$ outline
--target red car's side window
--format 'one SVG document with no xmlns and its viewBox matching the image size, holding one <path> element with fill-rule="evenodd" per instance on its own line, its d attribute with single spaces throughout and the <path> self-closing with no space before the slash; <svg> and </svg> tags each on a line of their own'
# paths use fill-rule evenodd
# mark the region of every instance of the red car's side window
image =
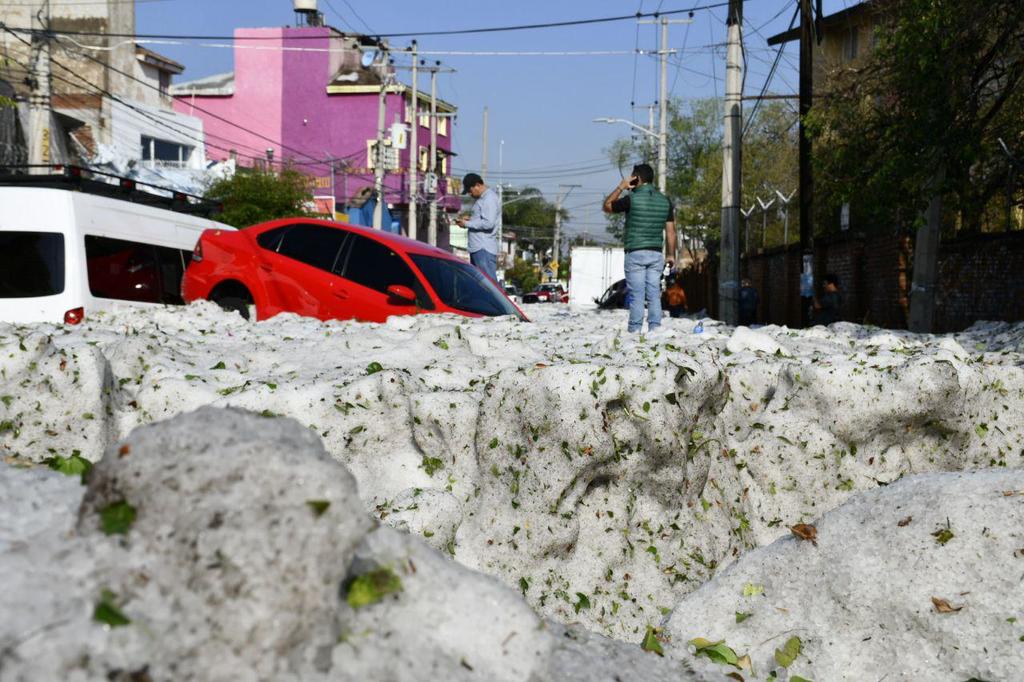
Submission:
<svg viewBox="0 0 1024 682">
<path fill-rule="evenodd" d="M 353 233 L 350 237 L 351 243 L 344 268 L 338 268 L 340 274 L 349 280 L 384 294 L 390 286 L 397 285 L 408 287 L 416 293 L 418 307 L 430 310 L 434 309 L 434 305 L 420 281 L 400 256 L 387 247 L 371 239 Z"/>
<path fill-rule="evenodd" d="M 332 272 L 347 235 L 346 231 L 324 226 L 305 224 L 297 224 L 269 231 L 258 236 L 257 241 L 263 248 L 327 272 Z"/>
</svg>

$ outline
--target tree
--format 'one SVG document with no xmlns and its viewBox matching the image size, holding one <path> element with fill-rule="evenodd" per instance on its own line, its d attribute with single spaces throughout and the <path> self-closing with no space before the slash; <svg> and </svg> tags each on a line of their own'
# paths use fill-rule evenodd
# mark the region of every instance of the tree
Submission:
<svg viewBox="0 0 1024 682">
<path fill-rule="evenodd" d="M 539 280 L 534 266 L 522 259 L 516 258 L 512 267 L 505 270 L 505 281 L 517 283 L 523 292 L 532 291 L 538 286 Z"/>
<path fill-rule="evenodd" d="M 546 200 L 541 190 L 531 187 L 519 189 L 505 190 L 503 198 L 503 227 L 516 233 L 518 241 L 532 245 L 535 251 L 542 253 L 552 247 L 556 210 L 555 204 Z M 563 224 L 568 218 L 569 212 L 563 208 L 560 213 Z"/>
<path fill-rule="evenodd" d="M 224 210 L 217 220 L 241 228 L 279 218 L 310 215 L 304 207 L 310 199 L 310 194 L 307 176 L 291 168 L 285 168 L 279 174 L 252 169 L 240 169 L 231 177 L 216 181 L 205 191 L 205 197 L 222 202 Z"/>
<path fill-rule="evenodd" d="M 999 138 L 1013 149 L 1024 149 L 1024 4 L 1018 0 L 990 0 L 968 3 L 945 0 L 893 0 L 884 5 L 883 23 L 876 29 L 874 50 L 864 59 L 830 73 L 822 97 L 817 98 L 808 123 L 815 142 L 816 198 L 829 211 L 848 201 L 861 216 L 860 223 L 884 229 L 907 228 L 920 223 L 920 214 L 933 194 L 941 195 L 945 211 L 964 230 L 979 231 L 1002 219 L 997 196 L 1006 190 L 1009 159 L 1002 153 Z"/>
<path fill-rule="evenodd" d="M 685 102 L 675 101 L 669 104 L 667 193 L 676 208 L 676 225 L 684 239 L 692 239 L 705 247 L 718 241 L 720 235 L 722 151 L 722 114 L 719 99 L 702 99 Z M 788 194 L 796 187 L 798 174 L 795 112 L 784 103 L 772 102 L 763 104 L 744 136 L 743 171 L 743 189 L 744 205 L 754 204 L 756 195 L 767 201 L 778 190 Z M 607 152 L 611 161 L 628 172 L 633 163 L 654 161 L 647 156 L 648 146 L 633 144 L 629 139 L 619 139 Z M 609 231 L 621 241 L 623 224 L 621 216 L 614 216 L 609 222 Z M 774 221 L 768 235 L 774 243 L 781 243 L 781 229 Z"/>
</svg>

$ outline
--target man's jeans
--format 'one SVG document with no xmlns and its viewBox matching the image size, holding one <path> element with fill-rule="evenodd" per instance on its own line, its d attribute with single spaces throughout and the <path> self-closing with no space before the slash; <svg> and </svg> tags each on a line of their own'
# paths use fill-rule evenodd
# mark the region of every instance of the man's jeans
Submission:
<svg viewBox="0 0 1024 682">
<path fill-rule="evenodd" d="M 641 330 L 644 313 L 645 297 L 647 302 L 649 330 L 653 330 L 660 326 L 662 317 L 661 296 L 661 281 L 664 265 L 664 258 L 661 252 L 653 250 L 638 250 L 625 254 L 625 277 L 631 296 L 629 311 L 628 332 L 637 332 Z"/>
<path fill-rule="evenodd" d="M 489 277 L 492 281 L 497 282 L 496 271 L 496 254 L 492 254 L 481 248 L 480 250 L 470 253 L 471 264 L 476 267 Z"/>
</svg>

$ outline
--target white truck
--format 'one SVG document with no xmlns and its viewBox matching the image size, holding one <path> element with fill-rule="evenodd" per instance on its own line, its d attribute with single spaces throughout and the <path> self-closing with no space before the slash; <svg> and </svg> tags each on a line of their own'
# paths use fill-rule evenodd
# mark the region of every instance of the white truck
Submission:
<svg viewBox="0 0 1024 682">
<path fill-rule="evenodd" d="M 582 307 L 596 307 L 595 299 L 600 298 L 607 288 L 617 281 L 624 278 L 624 250 L 620 247 L 600 247 L 578 246 L 571 249 L 571 263 L 569 285 L 569 301 L 571 305 Z"/>
</svg>

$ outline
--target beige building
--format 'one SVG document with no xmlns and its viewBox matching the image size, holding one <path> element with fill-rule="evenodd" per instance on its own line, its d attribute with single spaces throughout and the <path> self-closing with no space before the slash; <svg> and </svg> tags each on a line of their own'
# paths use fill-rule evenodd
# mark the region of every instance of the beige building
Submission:
<svg viewBox="0 0 1024 682">
<path fill-rule="evenodd" d="M 52 116 L 44 156 L 52 163 L 108 159 L 137 160 L 144 164 L 201 169 L 205 164 L 203 125 L 199 119 L 174 112 L 169 91 L 173 77 L 183 72 L 184 66 L 138 44 L 131 37 L 135 32 L 135 2 L 112 0 L 85 2 L 78 0 L 20 0 L 16 3 L 0 3 L 0 19 L 9 30 L 0 31 L 0 95 L 6 94 L 17 102 L 17 129 L 11 131 L 0 123 L 0 163 L 14 163 L 12 147 L 27 138 L 28 100 L 31 90 L 33 54 L 31 28 L 48 25 L 55 33 L 49 42 Z M 45 4 L 49 4 L 49 18 L 45 14 Z"/>
<path fill-rule="evenodd" d="M 823 37 L 820 43 L 813 42 L 813 82 L 814 92 L 820 92 L 826 75 L 836 69 L 848 66 L 870 53 L 877 41 L 877 29 L 883 16 L 885 0 L 868 0 L 823 18 L 821 22 Z M 799 26 L 788 31 L 768 38 L 768 44 L 773 46 L 793 41 L 799 41 L 801 32 Z"/>
</svg>

